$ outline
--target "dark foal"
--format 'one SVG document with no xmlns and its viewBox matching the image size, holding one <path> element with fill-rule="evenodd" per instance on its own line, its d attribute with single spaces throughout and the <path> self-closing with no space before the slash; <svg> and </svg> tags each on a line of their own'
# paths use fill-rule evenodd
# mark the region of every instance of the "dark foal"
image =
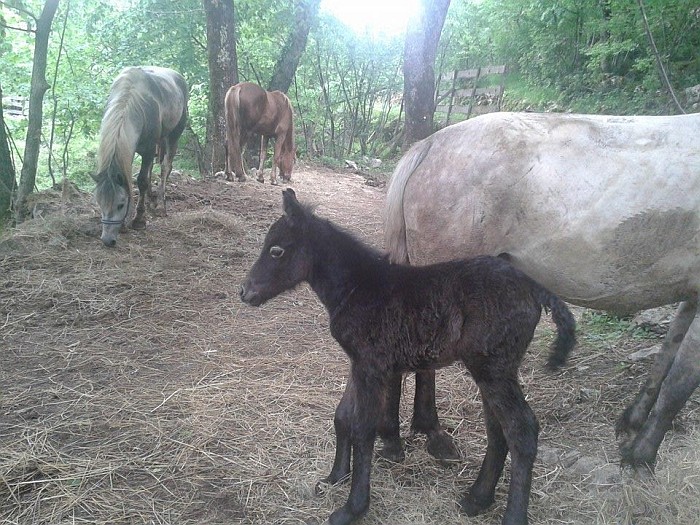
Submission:
<svg viewBox="0 0 700 525">
<path fill-rule="evenodd" d="M 369 506 L 370 472 L 375 436 L 384 434 L 382 416 L 390 379 L 403 372 L 439 368 L 459 360 L 466 366 L 480 389 L 486 421 L 488 446 L 478 478 L 460 503 L 468 515 L 474 515 L 491 505 L 508 451 L 511 455 L 511 481 L 503 524 L 526 524 L 533 463 L 537 452 L 538 423 L 522 392 L 516 374 L 540 318 L 542 306 L 550 308 L 559 333 L 552 353 L 563 362 L 574 345 L 574 319 L 564 303 L 504 260 L 490 256 L 420 267 L 391 264 L 380 254 L 299 204 L 292 190 L 283 191 L 284 215 L 270 227 L 261 253 L 241 288 L 241 300 L 255 307 L 306 280 L 329 312 L 331 333 L 351 359 L 351 377 L 335 413 L 336 453 L 332 469 L 325 481 L 334 484 L 344 480 L 353 470 L 349 500 L 328 518 L 332 525 L 347 525 L 362 516 Z"/>
</svg>

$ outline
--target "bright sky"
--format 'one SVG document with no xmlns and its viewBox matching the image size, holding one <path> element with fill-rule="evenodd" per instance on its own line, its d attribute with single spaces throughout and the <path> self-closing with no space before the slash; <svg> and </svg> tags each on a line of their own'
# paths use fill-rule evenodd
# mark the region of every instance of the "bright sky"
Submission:
<svg viewBox="0 0 700 525">
<path fill-rule="evenodd" d="M 334 16 L 359 34 L 369 33 L 375 35 L 382 35 L 393 36 L 401 34 L 405 31 L 409 18 L 418 10 L 419 0 L 321 0 L 321 10 Z"/>
</svg>

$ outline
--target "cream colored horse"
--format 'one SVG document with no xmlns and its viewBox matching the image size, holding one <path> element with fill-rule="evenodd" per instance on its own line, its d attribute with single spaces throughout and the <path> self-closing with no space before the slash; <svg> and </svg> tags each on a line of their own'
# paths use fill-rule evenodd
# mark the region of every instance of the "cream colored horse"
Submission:
<svg viewBox="0 0 700 525">
<path fill-rule="evenodd" d="M 659 446 L 673 419 L 700 382 L 700 316 L 697 309 L 700 284 L 700 115 L 628 117 L 562 114 L 494 113 L 448 127 L 412 147 L 398 164 L 388 188 L 386 212 L 386 247 L 394 260 L 419 265 L 480 254 L 506 255 L 513 264 L 562 298 L 574 304 L 623 314 L 677 302 L 681 303 L 647 383 L 618 422 L 622 462 L 634 466 L 654 464 Z M 414 417 L 414 426 L 439 442 L 447 456 L 453 447 L 437 424 L 430 374 L 421 375 L 423 398 L 415 403 L 424 410 Z M 398 420 L 398 407 L 394 407 L 388 421 Z"/>
<path fill-rule="evenodd" d="M 185 79 L 174 70 L 155 66 L 125 67 L 112 85 L 100 129 L 100 141 L 97 155 L 98 163 L 97 173 L 93 177 L 96 182 L 95 197 L 101 209 L 102 234 L 101 239 L 106 246 L 115 246 L 121 228 L 125 225 L 130 215 L 133 187 L 131 169 L 136 152 L 141 156 L 141 165 L 137 180 L 139 196 L 136 208 L 136 215 L 131 224 L 134 229 L 146 228 L 145 209 L 145 196 L 151 192 L 151 175 L 154 159 L 157 153 L 161 164 L 160 181 L 155 200 L 155 207 L 160 203 L 165 214 L 165 186 L 172 168 L 173 157 L 176 153 L 178 140 L 186 125 L 188 89 Z"/>
</svg>

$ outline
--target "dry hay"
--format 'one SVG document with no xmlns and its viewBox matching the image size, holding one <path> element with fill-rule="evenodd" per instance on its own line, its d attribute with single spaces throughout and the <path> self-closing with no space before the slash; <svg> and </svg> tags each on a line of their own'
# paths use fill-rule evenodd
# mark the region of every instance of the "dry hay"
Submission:
<svg viewBox="0 0 700 525">
<path fill-rule="evenodd" d="M 319 497 L 313 492 L 317 480 L 328 474 L 334 453 L 333 412 L 344 386 L 348 362 L 329 335 L 326 314 L 306 285 L 259 309 L 242 306 L 238 298 L 238 285 L 257 254 L 268 226 L 280 213 L 280 189 L 254 183 L 196 182 L 186 179 L 169 188 L 169 217 L 152 218 L 146 231 L 122 234 L 115 250 L 104 249 L 99 241 L 99 219 L 95 211 L 73 214 L 68 206 L 56 216 L 37 219 L 0 240 L 0 522 L 14 524 L 122 523 L 187 524 L 319 524 L 347 498 L 348 486 L 327 488 Z M 612 424 L 648 372 L 650 363 L 628 364 L 623 356 L 648 342 L 625 334 L 583 333 L 570 366 L 554 377 L 541 371 L 553 327 L 543 322 L 522 371 L 525 390 L 541 423 L 540 458 L 535 466 L 530 515 L 533 524 L 696 524 L 700 468 L 697 394 L 692 399 L 662 447 L 656 483 L 620 477 Z M 500 523 L 508 484 L 499 483 L 495 508 L 473 520 L 459 514 L 456 502 L 477 474 L 485 446 L 480 400 L 474 385 L 457 366 L 439 372 L 439 411 L 444 424 L 453 434 L 465 458 L 457 464 L 443 467 L 424 452 L 424 438 L 408 433 L 413 379 L 407 379 L 402 411 L 402 431 L 409 450 L 404 464 L 374 463 L 372 503 L 364 523 L 407 524 Z M 383 189 L 365 185 L 360 177 L 307 168 L 297 170 L 293 185 L 302 200 L 318 204 L 318 213 L 342 224 L 379 246 Z"/>
</svg>

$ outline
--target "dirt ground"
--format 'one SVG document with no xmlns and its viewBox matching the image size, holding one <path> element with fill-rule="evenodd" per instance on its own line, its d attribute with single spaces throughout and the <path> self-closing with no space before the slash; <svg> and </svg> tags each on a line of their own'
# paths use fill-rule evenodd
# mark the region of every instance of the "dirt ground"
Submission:
<svg viewBox="0 0 700 525">
<path fill-rule="evenodd" d="M 99 240 L 99 215 L 87 196 L 68 191 L 49 195 L 49 203 L 35 205 L 37 217 L 0 239 L 0 523 L 13 524 L 319 524 L 347 498 L 348 485 L 333 487 L 317 496 L 315 483 L 329 473 L 334 451 L 333 412 L 344 388 L 348 361 L 328 332 L 327 313 L 305 285 L 257 309 L 241 304 L 237 289 L 259 251 L 268 226 L 281 212 L 281 188 L 255 182 L 196 181 L 182 176 L 168 188 L 168 217 L 152 217 L 145 231 L 124 233 L 115 249 L 104 248 Z M 625 405 L 631 401 L 650 368 L 650 359 L 631 364 L 626 358 L 632 351 L 658 343 L 658 338 L 601 326 L 600 319 L 578 309 L 580 341 L 568 366 L 557 375 L 543 372 L 543 362 L 553 335 L 549 321 L 542 322 L 522 370 L 523 385 L 542 428 L 531 498 L 531 524 L 696 524 L 700 498 L 700 412 L 697 392 L 662 445 L 655 481 L 634 479 L 620 473 L 613 425 Z M 403 464 L 374 461 L 371 507 L 362 524 L 498 524 L 506 501 L 507 477 L 499 483 L 496 505 L 477 519 L 461 516 L 456 502 L 474 480 L 486 446 L 478 392 L 465 372 L 455 365 L 438 374 L 439 414 L 464 455 L 462 461 L 442 466 L 425 452 L 424 437 L 409 434 L 412 378 L 407 378 L 401 416 L 408 454 Z M 317 213 L 339 223 L 374 245 L 381 246 L 384 187 L 367 184 L 362 176 L 303 165 L 296 168 L 292 185 L 301 201 L 318 204 Z"/>
</svg>

